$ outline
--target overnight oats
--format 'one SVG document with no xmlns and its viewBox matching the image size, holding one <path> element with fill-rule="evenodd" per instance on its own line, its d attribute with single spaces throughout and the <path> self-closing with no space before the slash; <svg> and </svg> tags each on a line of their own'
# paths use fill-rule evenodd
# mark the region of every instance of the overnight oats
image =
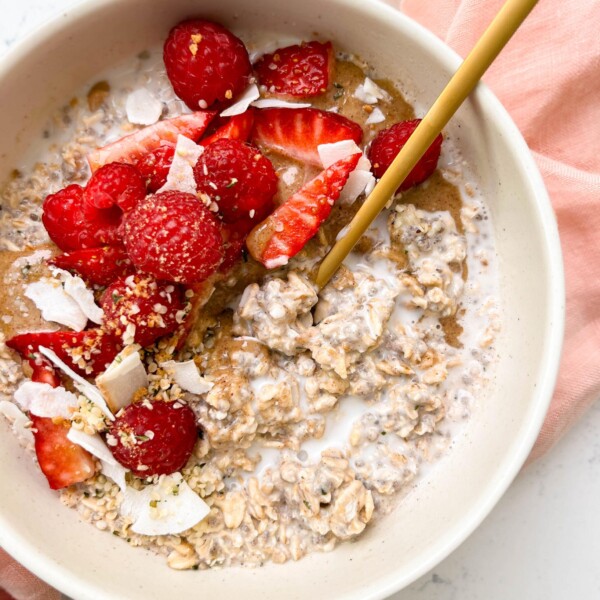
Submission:
<svg viewBox="0 0 600 600">
<path fill-rule="evenodd" d="M 451 140 L 439 136 L 332 279 L 321 291 L 313 281 L 320 263 L 419 122 L 397 83 L 382 79 L 357 57 L 340 52 L 328 41 L 235 36 L 221 25 L 195 18 L 174 26 L 162 48 L 150 48 L 95 80 L 56 113 L 43 132 L 33 164 L 15 171 L 2 190 L 0 274 L 3 286 L 0 409 L 60 499 L 97 528 L 163 555 L 175 570 L 282 562 L 359 537 L 373 521 L 396 508 L 424 469 L 443 458 L 471 413 L 485 400 L 494 375 L 495 339 L 501 325 L 493 237 L 487 210 Z"/>
</svg>

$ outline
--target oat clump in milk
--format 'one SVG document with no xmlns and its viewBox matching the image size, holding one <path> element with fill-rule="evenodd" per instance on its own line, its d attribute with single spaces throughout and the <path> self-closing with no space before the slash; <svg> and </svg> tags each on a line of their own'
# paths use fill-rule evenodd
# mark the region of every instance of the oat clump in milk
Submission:
<svg viewBox="0 0 600 600">
<path fill-rule="evenodd" d="M 434 163 L 395 197 L 324 290 L 313 285 L 316 268 L 372 188 L 383 164 L 371 146 L 396 124 L 411 122 L 415 115 L 395 85 L 379 78 L 355 57 L 339 54 L 329 42 L 279 43 L 276 35 L 266 43 L 247 32 L 239 39 L 219 25 L 195 18 L 173 28 L 163 50 L 153 48 L 102 76 L 56 114 L 47 127 L 36 163 L 15 173 L 3 190 L 1 278 L 14 294 L 5 298 L 2 325 L 0 408 L 25 446 L 32 450 L 49 485 L 86 520 L 132 544 L 156 550 L 175 569 L 284 562 L 359 536 L 373 521 L 393 509 L 402 510 L 401 498 L 425 467 L 442 459 L 462 424 L 485 395 L 493 373 L 495 338 L 500 328 L 492 231 L 484 202 L 465 181 L 451 140 L 444 140 L 437 170 Z M 207 60 L 221 74 L 217 80 L 206 75 Z"/>
</svg>

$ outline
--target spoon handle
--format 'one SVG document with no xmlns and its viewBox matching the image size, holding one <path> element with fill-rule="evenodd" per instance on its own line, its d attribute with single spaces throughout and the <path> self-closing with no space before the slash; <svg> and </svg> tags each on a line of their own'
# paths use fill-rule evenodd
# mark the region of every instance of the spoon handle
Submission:
<svg viewBox="0 0 600 600">
<path fill-rule="evenodd" d="M 316 283 L 320 289 L 326 284 L 358 241 L 384 207 L 427 149 L 472 91 L 488 68 L 534 7 L 538 0 L 507 0 L 486 30 L 457 70 L 399 153 L 350 223 L 344 236 L 338 240 L 322 262 L 316 277 Z"/>
</svg>

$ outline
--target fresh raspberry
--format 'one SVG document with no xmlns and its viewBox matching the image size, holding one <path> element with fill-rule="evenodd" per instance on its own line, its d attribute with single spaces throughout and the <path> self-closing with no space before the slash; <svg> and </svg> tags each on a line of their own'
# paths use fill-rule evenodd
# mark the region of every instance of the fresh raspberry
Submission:
<svg viewBox="0 0 600 600">
<path fill-rule="evenodd" d="M 171 145 L 162 145 L 142 156 L 135 164 L 141 174 L 144 181 L 149 192 L 154 193 L 158 191 L 166 182 L 168 173 L 171 166 L 175 151 L 175 147 Z"/>
<path fill-rule="evenodd" d="M 386 129 L 380 131 L 373 141 L 368 152 L 368 157 L 372 164 L 372 171 L 375 176 L 381 178 L 421 121 L 416 119 L 397 123 Z M 397 191 L 404 191 L 424 181 L 435 171 L 440 154 L 443 137 L 440 133 L 409 174 Z"/>
<path fill-rule="evenodd" d="M 110 441 L 108 445 L 115 459 L 122 465 L 132 471 L 135 476 L 143 477 L 172 473 L 179 470 L 185 465 L 192 453 L 198 434 L 195 415 L 188 406 L 175 402 L 153 401 L 145 400 L 127 406 L 111 425 L 108 433 Z"/>
<path fill-rule="evenodd" d="M 145 276 L 138 274 L 119 279 L 107 288 L 102 296 L 100 303 L 104 313 L 103 328 L 112 334 L 120 337 L 127 333 L 127 327 L 132 324 L 135 328 L 134 341 L 144 347 L 148 346 L 161 337 L 173 332 L 178 326 L 178 312 L 183 310 L 184 306 L 183 294 L 179 286 L 174 284 L 156 281 L 153 277 Z"/>
<path fill-rule="evenodd" d="M 89 211 L 84 204 L 84 188 L 78 185 L 73 184 L 54 194 L 47 196 L 43 205 L 42 221 L 52 241 L 63 251 L 68 251 L 114 243 L 118 239 L 117 231 L 121 218 L 121 211 L 117 209 L 100 210 L 93 208 Z"/>
<path fill-rule="evenodd" d="M 227 104 L 246 88 L 251 72 L 251 66 L 248 54 L 243 42 L 222 26 L 216 23 L 199 19 L 190 19 L 180 23 L 172 29 L 164 45 L 163 56 L 167 74 L 176 94 L 193 110 L 204 109 L 217 102 L 221 105 Z"/>
<path fill-rule="evenodd" d="M 175 191 L 169 191 L 150 196 L 146 200 L 125 216 L 123 229 L 125 246 L 130 257 L 137 268 L 164 280 L 185 283 L 201 282 L 217 270 L 223 259 L 223 245 L 218 222 L 214 215 L 193 195 Z"/>
<path fill-rule="evenodd" d="M 270 93 L 287 96 L 298 97 L 311 97 L 325 94 L 329 85 L 335 60 L 331 42 L 323 43 L 313 41 L 278 49 L 274 53 L 263 55 L 254 66 L 255 72 L 261 85 L 265 86 Z"/>
<path fill-rule="evenodd" d="M 219 139 L 208 146 L 197 162 L 194 172 L 198 193 L 204 194 L 217 204 L 224 221 L 229 223 L 248 218 L 258 223 L 273 209 L 273 198 L 277 190 L 277 176 L 270 161 L 261 154 L 257 149 L 237 140 L 229 139 Z"/>
<path fill-rule="evenodd" d="M 134 166 L 123 163 L 113 162 L 103 166 L 94 173 L 87 184 L 84 193 L 84 201 L 86 205 L 98 209 L 109 209 L 116 206 L 124 212 L 131 210 L 146 196 L 146 190 L 144 182 L 140 173 Z"/>
</svg>

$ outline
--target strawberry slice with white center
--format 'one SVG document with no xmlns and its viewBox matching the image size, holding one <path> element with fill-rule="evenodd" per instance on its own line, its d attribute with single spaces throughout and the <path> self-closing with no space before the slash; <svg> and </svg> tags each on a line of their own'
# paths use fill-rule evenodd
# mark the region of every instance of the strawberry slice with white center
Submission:
<svg viewBox="0 0 600 600">
<path fill-rule="evenodd" d="M 93 457 L 85 450 L 68 439 L 69 425 L 65 422 L 56 422 L 52 419 L 29 414 L 33 426 L 33 432 L 35 443 L 35 450 L 40 468 L 46 477 L 51 489 L 60 489 L 84 481 L 96 473 L 97 468 Z M 33 370 L 32 381 L 49 384 L 53 387 L 59 387 L 60 381 L 53 368 L 42 356 L 37 359 L 30 358 L 29 362 Z"/>
<path fill-rule="evenodd" d="M 212 119 L 217 113 L 213 111 L 198 111 L 193 113 L 179 116 L 171 119 L 165 120 L 144 128 L 90 153 L 87 159 L 93 172 L 105 164 L 116 162 L 133 164 L 146 154 L 155 150 L 162 145 L 167 144 L 175 145 L 180 134 L 195 141 L 199 139 Z"/>
<path fill-rule="evenodd" d="M 322 166 L 318 151 L 318 145 L 338 142 L 344 140 L 353 140 L 357 145 L 361 142 L 363 134 L 361 126 L 357 123 L 339 114 L 312 108 L 267 108 L 256 111 L 252 140 L 261 147 L 278 152 L 298 161 L 318 166 Z"/>
<path fill-rule="evenodd" d="M 287 264 L 288 260 L 297 254 L 316 233 L 323 222 L 327 219 L 351 172 L 355 169 L 362 154 L 356 153 L 345 158 L 328 167 L 280 206 L 250 233 L 246 242 L 248 249 L 253 258 L 269 269 Z"/>
<path fill-rule="evenodd" d="M 96 464 L 91 454 L 68 439 L 69 424 L 65 422 L 54 423 L 53 419 L 35 416 L 31 414 L 30 418 L 33 423 L 33 431 L 35 443 L 35 449 L 39 465 L 47 479 L 51 489 L 60 489 L 84 481 L 94 475 L 96 471 Z"/>
</svg>

